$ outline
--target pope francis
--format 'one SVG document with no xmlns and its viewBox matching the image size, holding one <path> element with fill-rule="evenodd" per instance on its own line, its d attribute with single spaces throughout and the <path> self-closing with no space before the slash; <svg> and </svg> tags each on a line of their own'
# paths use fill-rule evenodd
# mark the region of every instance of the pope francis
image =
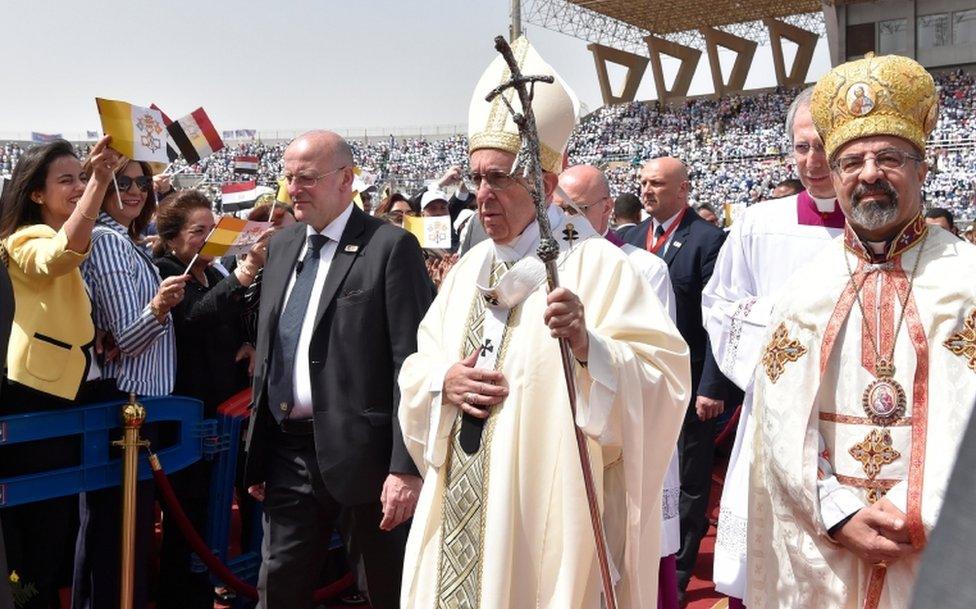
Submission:
<svg viewBox="0 0 976 609">
<path fill-rule="evenodd" d="M 425 479 L 407 546 L 401 604 L 405 609 L 599 609 L 601 592 L 597 558 L 573 428 L 578 424 L 587 437 L 620 608 L 655 609 L 663 480 L 687 404 L 690 380 L 688 349 L 653 292 L 617 248 L 551 204 L 547 211 L 560 248 L 558 264 L 562 287 L 547 294 L 543 266 L 535 254 L 540 232 L 524 177 L 513 167 L 521 141 L 502 99 L 486 102 L 485 94 L 510 77 L 501 56 L 490 65 L 475 88 L 469 113 L 470 178 L 476 189 L 478 213 L 490 239 L 475 246 L 450 271 L 418 332 L 418 352 L 406 360 L 401 371 L 399 417 L 407 446 Z M 547 201 L 555 186 L 565 147 L 575 122 L 574 97 L 557 76 L 554 84 L 536 83 L 533 104 L 539 131 Z M 556 336 L 568 339 L 573 354 L 578 398 L 577 420 L 572 419 Z M 555 74 L 523 37 L 511 45 L 524 75 Z M 511 90 L 505 94 L 517 111 L 519 100 Z"/>
</svg>

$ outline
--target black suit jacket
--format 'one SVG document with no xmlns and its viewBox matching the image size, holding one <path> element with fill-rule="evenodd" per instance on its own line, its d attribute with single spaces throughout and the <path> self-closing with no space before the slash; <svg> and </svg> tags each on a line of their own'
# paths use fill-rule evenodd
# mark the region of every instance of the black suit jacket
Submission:
<svg viewBox="0 0 976 609">
<path fill-rule="evenodd" d="M 316 311 L 316 319 L 309 349 L 315 444 L 318 464 L 329 493 L 344 506 L 377 501 L 388 473 L 419 473 L 405 447 L 397 418 L 399 395 L 397 379 L 404 358 L 415 352 L 418 326 L 434 296 L 418 242 L 410 233 L 370 216 L 354 207 L 330 266 Z M 274 437 L 275 420 L 267 402 L 267 373 L 270 365 L 271 347 L 283 305 L 285 292 L 306 239 L 306 224 L 299 223 L 281 231 L 271 239 L 264 271 L 257 330 L 257 365 L 254 376 L 252 414 L 248 433 L 245 477 L 248 485 L 266 481 L 266 446 Z"/>
<path fill-rule="evenodd" d="M 717 256 L 725 238 L 725 232 L 700 218 L 690 207 L 674 232 L 664 256 L 676 298 L 676 326 L 689 346 L 693 379 L 701 378 L 694 391 L 695 395 L 724 400 L 728 398 L 729 381 L 722 374 L 714 360 L 702 319 L 701 294 L 711 276 Z M 649 218 L 638 225 L 630 234 L 629 242 L 634 246 L 646 249 L 646 240 L 653 221 Z"/>
</svg>

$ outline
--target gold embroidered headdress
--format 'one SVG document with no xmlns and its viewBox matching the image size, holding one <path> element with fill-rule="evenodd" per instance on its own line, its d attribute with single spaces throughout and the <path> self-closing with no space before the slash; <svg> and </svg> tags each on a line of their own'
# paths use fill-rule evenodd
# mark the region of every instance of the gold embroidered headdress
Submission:
<svg viewBox="0 0 976 609">
<path fill-rule="evenodd" d="M 936 125 L 938 114 L 938 96 L 933 78 L 919 63 L 907 57 L 891 55 L 877 57 L 869 53 L 865 58 L 836 66 L 816 84 L 811 101 L 811 112 L 814 123 L 823 141 L 828 158 L 832 158 L 837 150 L 850 141 L 868 136 L 887 135 L 899 137 L 913 144 L 919 151 L 924 153 L 926 140 Z"/>
<path fill-rule="evenodd" d="M 551 84 L 535 83 L 532 107 L 535 115 L 540 142 L 541 162 L 544 170 L 555 173 L 561 173 L 563 154 L 576 121 L 576 97 L 564 82 L 523 36 L 510 45 L 524 75 L 553 75 L 556 81 Z M 491 63 L 481 77 L 474 91 L 469 108 L 468 128 L 469 152 L 487 148 L 503 150 L 514 154 L 518 153 L 521 143 L 518 129 L 500 96 L 489 103 L 484 99 L 495 87 L 509 80 L 510 72 L 502 57 L 498 56 Z M 521 111 L 521 105 L 514 89 L 510 89 L 503 94 L 516 111 Z"/>
</svg>

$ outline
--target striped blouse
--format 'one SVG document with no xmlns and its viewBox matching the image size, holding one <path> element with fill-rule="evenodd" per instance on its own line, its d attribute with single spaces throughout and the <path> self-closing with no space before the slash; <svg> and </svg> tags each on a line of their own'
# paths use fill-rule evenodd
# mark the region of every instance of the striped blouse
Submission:
<svg viewBox="0 0 976 609">
<path fill-rule="evenodd" d="M 118 390 L 145 395 L 169 395 L 173 389 L 176 365 L 175 338 L 172 321 L 168 314 L 165 323 L 160 323 L 148 305 L 158 290 L 160 278 L 157 268 L 147 253 L 133 242 L 123 226 L 103 212 L 99 217 L 92 235 L 91 253 L 81 267 L 82 275 L 91 292 L 95 326 L 110 333 L 120 350 L 119 358 L 102 365 L 102 378 L 115 378 Z"/>
</svg>

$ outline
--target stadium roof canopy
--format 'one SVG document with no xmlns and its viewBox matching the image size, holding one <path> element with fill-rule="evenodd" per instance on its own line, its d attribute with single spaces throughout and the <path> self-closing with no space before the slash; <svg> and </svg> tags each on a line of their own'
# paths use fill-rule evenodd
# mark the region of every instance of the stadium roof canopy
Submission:
<svg viewBox="0 0 976 609">
<path fill-rule="evenodd" d="M 527 21 L 545 28 L 646 56 L 647 50 L 643 38 L 652 34 L 690 46 L 704 48 L 704 40 L 699 31 L 703 27 L 714 27 L 762 43 L 768 41 L 768 34 L 762 22 L 764 18 L 777 18 L 822 35 L 824 30 L 821 0 L 523 0 L 522 14 Z M 867 0 L 826 0 L 830 5 L 849 4 Z"/>
<path fill-rule="evenodd" d="M 572 4 L 610 17 L 656 34 L 666 34 L 698 29 L 704 27 L 713 27 L 755 21 L 770 17 L 777 18 L 818 11 L 823 6 L 819 0 L 665 0 L 567 0 Z"/>
</svg>

